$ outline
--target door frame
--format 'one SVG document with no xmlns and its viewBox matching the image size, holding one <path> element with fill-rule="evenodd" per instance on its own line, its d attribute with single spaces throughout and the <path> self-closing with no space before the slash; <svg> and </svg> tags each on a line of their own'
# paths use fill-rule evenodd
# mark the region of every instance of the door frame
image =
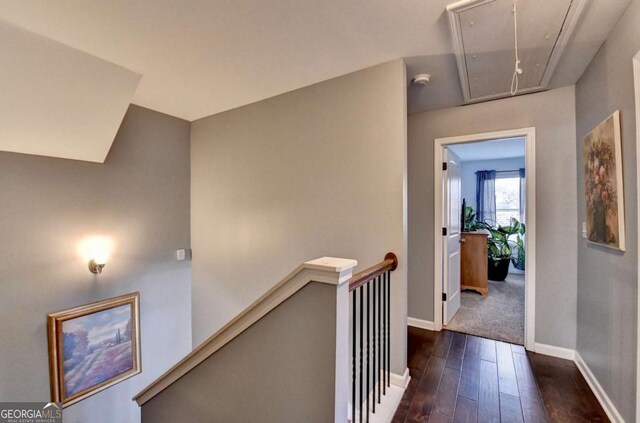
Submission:
<svg viewBox="0 0 640 423">
<path fill-rule="evenodd" d="M 442 238 L 440 229 L 442 224 L 443 190 L 443 180 L 442 173 L 443 147 L 456 144 L 479 142 L 499 139 L 525 137 L 526 196 L 526 203 L 525 208 L 527 231 L 525 239 L 527 264 L 525 270 L 525 349 L 535 351 L 535 309 L 536 231 L 536 187 L 535 136 L 536 132 L 534 127 L 518 129 L 451 137 L 434 139 L 434 146 L 434 288 L 434 329 L 439 332 L 443 327 L 442 280 L 443 275 L 442 268 L 443 253 Z"/>
<path fill-rule="evenodd" d="M 635 113 L 636 135 L 636 154 L 637 192 L 640 192 L 640 167 L 640 53 L 639 51 L 633 59 L 634 88 L 635 96 Z M 636 387 L 636 421 L 640 421 L 640 311 L 637 315 L 637 340 Z M 638 195 L 637 202 L 637 210 L 640 210 L 640 195 Z M 638 272 L 640 272 L 640 250 L 638 253 Z M 640 310 L 640 288 L 638 294 L 637 304 Z M 640 225 L 638 225 L 638 235 L 640 238 Z"/>
</svg>

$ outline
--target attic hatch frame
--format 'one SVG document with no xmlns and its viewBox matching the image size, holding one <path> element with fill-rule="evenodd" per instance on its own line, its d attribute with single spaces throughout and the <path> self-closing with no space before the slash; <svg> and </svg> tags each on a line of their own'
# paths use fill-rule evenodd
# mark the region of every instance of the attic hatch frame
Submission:
<svg viewBox="0 0 640 423">
<path fill-rule="evenodd" d="M 470 104 L 488 101 L 512 96 L 508 91 L 480 97 L 472 98 L 470 90 L 470 84 L 463 40 L 462 25 L 460 19 L 460 13 L 495 1 L 497 0 L 461 0 L 446 7 L 449 20 L 454 51 L 456 58 L 464 100 L 466 104 Z M 546 66 L 540 85 L 533 87 L 518 89 L 518 95 L 547 90 L 552 76 L 569 41 L 589 0 L 572 0 Z"/>
</svg>

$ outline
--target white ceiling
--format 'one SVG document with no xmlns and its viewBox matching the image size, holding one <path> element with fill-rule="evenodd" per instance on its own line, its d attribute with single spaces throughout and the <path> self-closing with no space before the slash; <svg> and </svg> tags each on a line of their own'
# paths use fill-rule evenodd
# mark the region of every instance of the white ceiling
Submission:
<svg viewBox="0 0 640 423">
<path fill-rule="evenodd" d="M 0 55 L 3 59 L 0 84 L 0 150 L 103 163 L 108 153 L 140 79 L 140 75 L 109 62 L 12 25 L 0 21 Z"/>
<path fill-rule="evenodd" d="M 407 57 L 409 74 L 428 72 L 433 74 L 433 83 L 422 91 L 409 88 L 409 112 L 462 104 L 462 99 L 445 9 L 452 0 L 326 0 L 317 2 L 294 0 L 188 0 L 85 1 L 81 0 L 0 0 L 0 18 L 9 22 L 144 75 L 133 99 L 133 103 L 190 120 L 196 119 L 240 106 L 400 57 Z M 630 0 L 591 0 L 584 17 L 556 72 L 551 86 L 569 85 L 575 83 Z M 551 0 L 520 0 L 544 2 Z"/>
<path fill-rule="evenodd" d="M 459 144 L 448 147 L 457 154 L 461 161 L 489 160 L 494 159 L 500 159 L 524 157 L 525 153 L 525 142 L 524 138 L 512 138 L 505 139 Z"/>
<path fill-rule="evenodd" d="M 549 88 L 556 88 L 572 85 L 576 83 L 630 2 L 630 0 L 588 0 L 585 9 L 550 81 Z M 455 55 L 450 54 L 432 54 L 406 58 L 408 84 L 408 113 L 415 113 L 465 104 L 458 76 Z M 418 87 L 410 84 L 411 79 L 415 74 L 424 72 L 433 74 L 432 83 L 425 87 Z M 525 1 L 540 3 L 536 6 L 554 2 L 553 0 L 520 0 L 519 5 Z M 506 73 L 507 77 L 506 85 L 509 86 L 511 81 L 512 63 Z M 440 21 L 440 31 L 448 31 L 448 22 Z M 527 16 L 519 13 L 519 22 L 527 22 Z M 519 57 L 526 63 L 526 51 Z M 487 69 L 486 74 L 494 70 Z"/>
<path fill-rule="evenodd" d="M 432 29 L 444 11 L 446 0 L 335 0 L 313 1 L 287 0 L 196 0 L 72 1 L 46 0 L 1 0 L 0 18 L 142 74 L 143 78 L 133 100 L 136 104 L 190 120 L 207 116 L 400 57 L 450 51 L 448 35 Z"/>
</svg>

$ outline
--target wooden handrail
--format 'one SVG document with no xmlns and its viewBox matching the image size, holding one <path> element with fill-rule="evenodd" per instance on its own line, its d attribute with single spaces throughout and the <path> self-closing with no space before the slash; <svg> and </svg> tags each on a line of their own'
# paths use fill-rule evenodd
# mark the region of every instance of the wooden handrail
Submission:
<svg viewBox="0 0 640 423">
<path fill-rule="evenodd" d="M 398 265 L 398 261 L 397 256 L 392 252 L 388 252 L 385 256 L 383 261 L 359 272 L 352 277 L 349 281 L 349 291 L 352 291 L 365 284 L 376 277 L 388 271 L 394 271 Z"/>
<path fill-rule="evenodd" d="M 340 286 L 348 281 L 340 278 L 345 273 L 351 274 L 351 270 L 357 265 L 357 261 L 330 257 L 325 257 L 304 263 L 264 294 L 252 304 L 187 355 L 133 398 L 141 406 L 147 402 L 226 345 L 259 320 L 311 282 L 317 282 Z"/>
</svg>

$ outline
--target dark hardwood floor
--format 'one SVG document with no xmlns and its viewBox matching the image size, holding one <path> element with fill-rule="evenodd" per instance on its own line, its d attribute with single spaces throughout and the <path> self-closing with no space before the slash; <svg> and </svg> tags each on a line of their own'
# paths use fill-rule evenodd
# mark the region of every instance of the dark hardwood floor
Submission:
<svg viewBox="0 0 640 423">
<path fill-rule="evenodd" d="M 527 352 L 520 346 L 448 331 L 435 332 L 409 327 L 408 342 L 408 365 L 412 379 L 393 419 L 393 423 L 434 422 L 532 422 L 609 422 L 608 418 L 574 363 L 569 361 Z"/>
</svg>

